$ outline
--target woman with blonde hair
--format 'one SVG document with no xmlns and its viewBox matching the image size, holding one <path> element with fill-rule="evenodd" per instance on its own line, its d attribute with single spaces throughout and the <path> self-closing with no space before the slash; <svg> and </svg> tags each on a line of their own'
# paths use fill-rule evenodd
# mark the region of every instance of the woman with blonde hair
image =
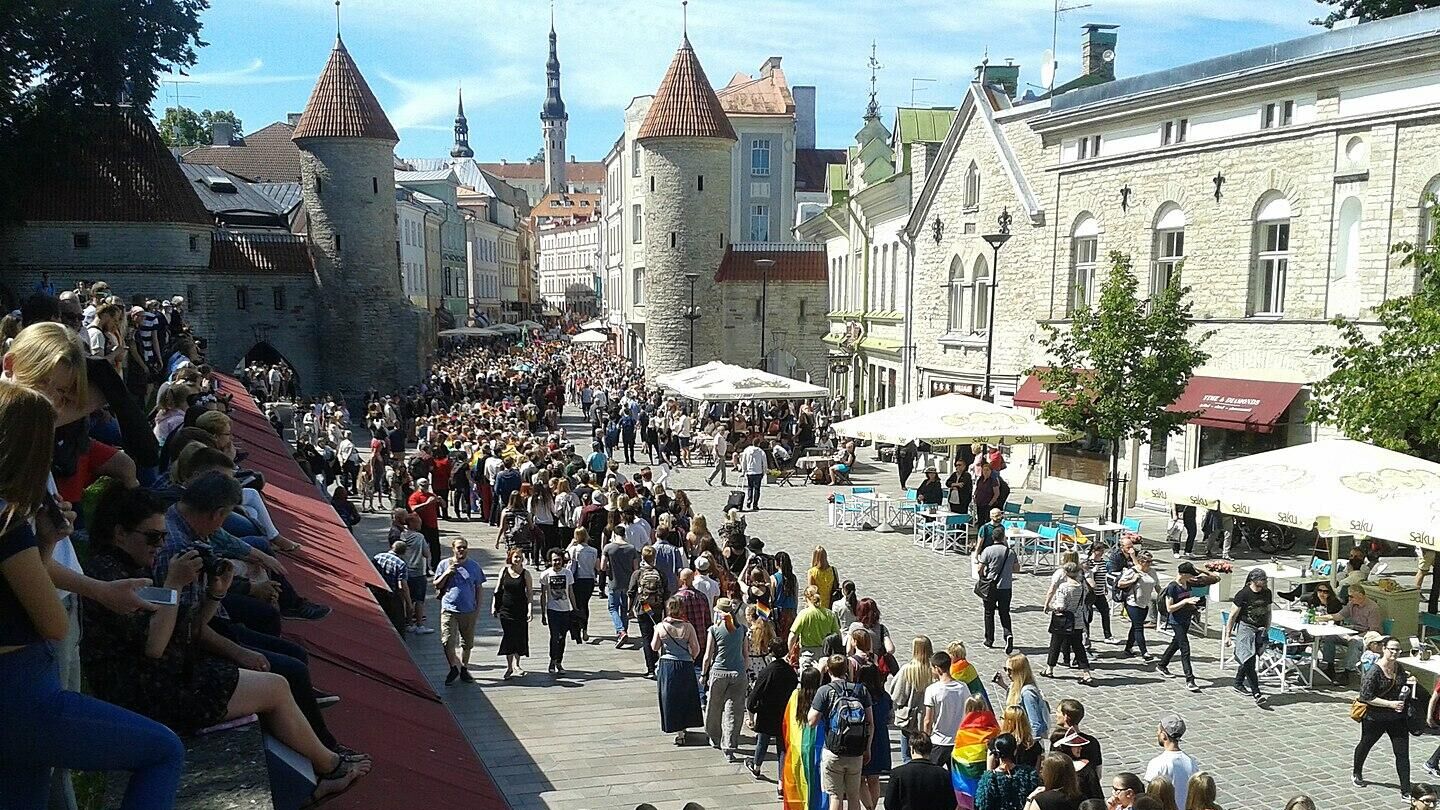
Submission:
<svg viewBox="0 0 1440 810">
<path fill-rule="evenodd" d="M 926 688 L 934 682 L 934 675 L 930 662 L 934 647 L 929 637 L 921 635 L 912 640 L 912 658 L 903 665 L 887 690 L 893 702 L 894 726 L 901 731 L 900 737 L 901 757 L 904 762 L 910 762 L 909 734 L 921 730 L 925 710 L 924 695 Z"/>
<path fill-rule="evenodd" d="M 824 606 L 820 592 L 812 585 L 806 588 L 804 596 L 807 606 L 801 611 L 792 624 L 787 642 L 792 650 L 798 647 L 800 654 L 799 662 L 802 669 L 810 665 L 822 655 L 826 638 L 841 631 L 834 613 Z"/>
<path fill-rule="evenodd" d="M 3 359 L 3 372 L 6 377 L 45 396 L 56 410 L 55 426 L 67 425 L 91 413 L 100 403 L 100 399 L 90 391 L 84 348 L 75 332 L 58 323 L 40 322 L 20 330 Z"/>
<path fill-rule="evenodd" d="M 828 560 L 828 553 L 824 546 L 817 545 L 812 553 L 812 563 L 807 575 L 807 586 L 815 586 L 823 599 L 825 604 L 832 605 L 841 599 L 839 572 Z"/>
<path fill-rule="evenodd" d="M 755 605 L 750 605 L 745 608 L 745 615 L 748 632 L 746 648 L 747 671 L 752 682 L 769 663 L 770 648 L 778 638 L 773 623 L 766 617 L 760 614 Z"/>
<path fill-rule="evenodd" d="M 692 561 L 700 555 L 702 541 L 708 539 L 713 542 L 713 537 L 709 529 L 706 517 L 702 514 L 695 514 L 691 520 L 688 533 L 685 538 L 685 550 L 688 557 Z"/>
<path fill-rule="evenodd" d="M 1217 796 L 1217 787 L 1214 779 L 1210 773 L 1202 770 L 1192 774 L 1188 782 L 1186 804 L 1184 810 L 1222 810 L 1216 802 Z"/>
<path fill-rule="evenodd" d="M 1032 736 L 1038 739 L 1043 739 L 1048 731 L 1050 721 L 1048 708 L 1037 684 L 1027 656 L 1022 653 L 1014 653 L 1007 659 L 1006 668 L 1010 680 L 1005 707 L 1018 706 L 1024 709 L 1030 723 Z"/>
<path fill-rule="evenodd" d="M 1016 763 L 1039 769 L 1040 759 L 1044 752 L 1044 748 L 1034 736 L 1026 712 L 1019 706 L 1008 706 L 1002 713 L 999 719 L 1000 732 L 1014 735 L 1017 744 L 1016 755 Z"/>
<path fill-rule="evenodd" d="M 1171 780 L 1163 776 L 1158 776 L 1147 781 L 1145 794 L 1155 799 L 1163 810 L 1179 810 L 1175 797 L 1175 788 Z"/>
<path fill-rule="evenodd" d="M 157 414 L 155 418 L 153 431 L 156 439 L 163 444 L 172 433 L 183 424 L 190 397 L 199 392 L 195 387 L 184 383 L 174 383 L 165 388 L 157 400 Z"/>
<path fill-rule="evenodd" d="M 211 410 L 203 413 L 195 419 L 195 425 L 211 434 L 215 439 L 215 447 L 222 452 L 233 461 L 236 456 L 236 448 L 233 441 L 233 423 L 229 416 L 222 412 Z"/>
</svg>

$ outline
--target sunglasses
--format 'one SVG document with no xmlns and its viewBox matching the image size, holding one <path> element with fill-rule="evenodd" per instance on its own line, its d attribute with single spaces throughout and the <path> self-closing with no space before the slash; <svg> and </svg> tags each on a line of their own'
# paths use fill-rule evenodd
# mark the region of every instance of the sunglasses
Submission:
<svg viewBox="0 0 1440 810">
<path fill-rule="evenodd" d="M 157 547 L 161 545 L 168 536 L 168 532 L 164 530 L 153 530 L 147 531 L 131 530 L 135 533 L 144 537 L 148 546 Z"/>
</svg>

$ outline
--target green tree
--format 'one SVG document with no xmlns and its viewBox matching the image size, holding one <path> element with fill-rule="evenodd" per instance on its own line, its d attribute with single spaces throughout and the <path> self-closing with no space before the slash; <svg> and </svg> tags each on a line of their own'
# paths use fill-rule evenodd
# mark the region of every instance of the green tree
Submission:
<svg viewBox="0 0 1440 810">
<path fill-rule="evenodd" d="M 157 126 L 167 145 L 181 147 L 208 144 L 212 141 L 211 131 L 213 124 L 218 121 L 227 121 L 233 126 L 235 137 L 242 135 L 241 120 L 230 110 L 205 110 L 198 113 L 187 107 L 168 107 Z"/>
<path fill-rule="evenodd" d="M 1367 22 L 1434 7 L 1440 7 L 1440 0 L 1317 0 L 1320 4 L 1334 8 L 1326 16 L 1311 20 L 1312 24 L 1331 28 L 1340 21 L 1354 18 L 1362 22 Z"/>
<path fill-rule="evenodd" d="M 1327 378 L 1315 384 L 1308 411 L 1311 420 L 1336 427 L 1350 437 L 1440 463 L 1440 207 L 1433 196 L 1428 199 L 1432 227 L 1428 243 L 1401 242 L 1392 247 L 1392 253 L 1402 256 L 1401 267 L 1413 267 L 1417 278 L 1416 293 L 1386 301 L 1374 310 L 1373 319 L 1379 323 L 1379 334 L 1372 340 L 1356 320 L 1340 317 L 1332 321 L 1339 331 L 1339 344 L 1316 347 L 1314 354 L 1331 358 L 1335 368 Z"/>
<path fill-rule="evenodd" d="M 1046 336 L 1041 341 L 1050 355 L 1050 368 L 1039 372 L 1042 382 L 1057 398 L 1043 406 L 1041 419 L 1059 429 L 1098 437 L 1108 445 L 1110 460 L 1110 484 L 1106 503 L 1112 517 L 1120 514 L 1119 453 L 1122 442 L 1133 440 L 1144 442 L 1176 432 L 1196 414 L 1166 410 L 1182 395 L 1196 368 L 1210 358 L 1201 348 L 1212 332 L 1191 338 L 1191 306 L 1188 300 L 1189 287 L 1181 286 L 1179 269 L 1168 288 L 1145 301 L 1137 298 L 1137 280 L 1129 256 L 1114 250 L 1109 255 L 1111 269 L 1095 309 L 1084 308 L 1074 314 L 1068 332 L 1045 323 Z"/>
</svg>

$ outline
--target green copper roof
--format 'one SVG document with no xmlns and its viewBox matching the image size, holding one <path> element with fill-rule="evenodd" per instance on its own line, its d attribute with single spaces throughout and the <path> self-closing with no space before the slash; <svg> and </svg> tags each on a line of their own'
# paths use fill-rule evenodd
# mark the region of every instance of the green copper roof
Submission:
<svg viewBox="0 0 1440 810">
<path fill-rule="evenodd" d="M 897 112 L 896 142 L 904 146 L 917 141 L 938 143 L 943 142 L 953 122 L 956 112 L 955 108 L 912 108 L 900 107 Z"/>
<path fill-rule="evenodd" d="M 832 192 L 843 192 L 847 190 L 847 186 L 845 178 L 845 165 L 841 164 L 829 164 L 827 167 L 827 189 Z"/>
</svg>

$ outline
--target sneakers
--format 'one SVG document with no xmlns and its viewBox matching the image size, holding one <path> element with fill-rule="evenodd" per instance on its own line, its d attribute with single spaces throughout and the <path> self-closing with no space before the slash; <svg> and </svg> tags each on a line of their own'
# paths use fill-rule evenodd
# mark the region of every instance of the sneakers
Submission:
<svg viewBox="0 0 1440 810">
<path fill-rule="evenodd" d="M 1257 692 L 1253 696 L 1254 701 L 1257 706 L 1263 708 L 1268 706 L 1268 700 L 1265 695 Z"/>
<path fill-rule="evenodd" d="M 758 781 L 762 779 L 761 773 L 758 766 L 756 764 L 753 757 L 745 757 L 743 762 L 745 767 L 752 775 L 752 777 Z"/>
<path fill-rule="evenodd" d="M 557 665 L 552 661 L 548 664 L 547 671 L 551 674 L 555 674 L 557 670 Z"/>
<path fill-rule="evenodd" d="M 1232 690 L 1241 695 L 1248 696 L 1252 696 L 1250 692 L 1244 688 L 1238 685 L 1232 685 Z"/>
<path fill-rule="evenodd" d="M 409 630 L 412 634 L 421 635 L 433 634 L 435 630 L 425 625 L 420 625 L 412 625 Z"/>
<path fill-rule="evenodd" d="M 1143 662 L 1150 663 L 1154 661 L 1155 657 L 1147 652 L 1145 653 L 1141 653 L 1140 656 Z"/>
<path fill-rule="evenodd" d="M 1352 784 L 1357 787 L 1367 787 L 1368 783 L 1364 780 L 1360 774 L 1352 774 Z"/>
<path fill-rule="evenodd" d="M 1187 688 L 1190 692 L 1198 694 L 1201 692 L 1201 688 L 1195 680 L 1187 680 L 1186 685 Z"/>
<path fill-rule="evenodd" d="M 289 610 L 285 610 L 281 612 L 282 617 L 292 619 L 306 621 L 318 621 L 331 614 L 331 608 L 327 606 L 307 600 L 297 607 Z"/>
<path fill-rule="evenodd" d="M 452 685 L 460 678 L 460 667 L 451 667 L 449 673 L 445 679 L 445 683 L 447 686 Z"/>
<path fill-rule="evenodd" d="M 566 671 L 562 665 L 558 661 L 553 665 L 553 669 L 556 674 L 564 674 Z"/>
<path fill-rule="evenodd" d="M 465 666 L 459 669 L 459 679 L 464 682 L 469 683 L 474 683 L 474 678 Z"/>
<path fill-rule="evenodd" d="M 1427 774 L 1433 777 L 1440 778 L 1440 767 L 1428 761 L 1421 766 Z"/>
<path fill-rule="evenodd" d="M 617 635 L 614 645 L 617 649 L 621 647 L 625 643 L 628 634 L 622 631 Z"/>
<path fill-rule="evenodd" d="M 312 687 L 312 692 L 317 706 L 323 708 L 336 704 L 340 701 L 340 697 Z"/>
<path fill-rule="evenodd" d="M 1163 678 L 1171 679 L 1176 676 L 1164 664 L 1157 666 L 1157 671 Z"/>
</svg>

